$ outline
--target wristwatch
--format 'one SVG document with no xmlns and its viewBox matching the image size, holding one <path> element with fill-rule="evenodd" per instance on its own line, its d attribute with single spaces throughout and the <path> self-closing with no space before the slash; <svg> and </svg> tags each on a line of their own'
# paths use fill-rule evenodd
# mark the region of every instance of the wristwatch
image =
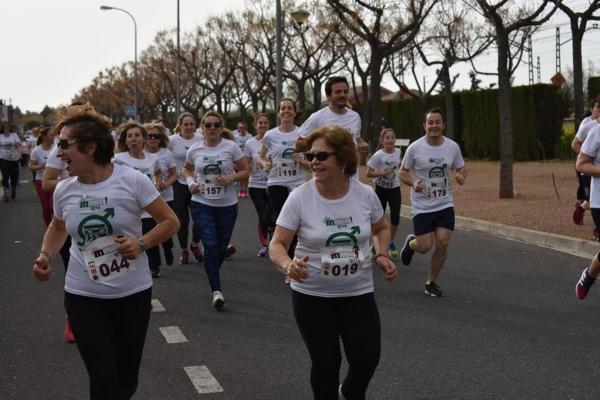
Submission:
<svg viewBox="0 0 600 400">
<path fill-rule="evenodd" d="M 145 240 L 141 237 L 137 239 L 140 246 L 142 252 L 146 251 L 146 245 Z"/>
</svg>

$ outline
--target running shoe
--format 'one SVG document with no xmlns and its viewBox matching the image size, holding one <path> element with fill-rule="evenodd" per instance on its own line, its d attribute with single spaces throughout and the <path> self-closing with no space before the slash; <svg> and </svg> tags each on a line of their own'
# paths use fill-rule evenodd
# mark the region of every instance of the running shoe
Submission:
<svg viewBox="0 0 600 400">
<path fill-rule="evenodd" d="M 438 285 L 434 282 L 430 282 L 429 284 L 425 284 L 425 294 L 429 295 L 432 297 L 444 297 L 444 293 L 443 293 Z"/>
<path fill-rule="evenodd" d="M 575 204 L 572 218 L 574 223 L 578 225 L 583 225 L 584 210 L 581 205 L 581 201 L 578 200 Z"/>
<path fill-rule="evenodd" d="M 261 246 L 257 254 L 258 257 L 266 257 L 268 254 L 268 247 L 266 246 Z"/>
<path fill-rule="evenodd" d="M 224 297 L 221 291 L 214 291 L 213 294 L 213 298 L 212 303 L 214 308 L 218 309 L 222 309 L 224 305 L 225 302 Z"/>
<path fill-rule="evenodd" d="M 585 268 L 582 273 L 580 278 L 576 285 L 576 293 L 579 299 L 583 300 L 587 295 L 591 287 L 595 283 L 595 278 L 589 275 L 588 268 Z"/>
<path fill-rule="evenodd" d="M 191 246 L 191 249 L 193 253 L 195 258 L 198 262 L 202 262 L 204 259 L 200 246 Z"/>
<path fill-rule="evenodd" d="M 151 270 L 151 274 L 153 278 L 160 278 L 161 276 L 160 270 L 159 269 L 157 270 Z"/>
<path fill-rule="evenodd" d="M 236 250 L 235 246 L 231 244 L 230 243 L 227 247 L 226 252 L 226 254 L 225 254 L 227 258 L 233 256 L 231 255 L 235 254 Z"/>
<path fill-rule="evenodd" d="M 401 252 L 402 263 L 405 265 L 409 265 L 411 262 L 412 258 L 414 254 L 414 250 L 410 247 L 409 242 L 417 237 L 413 234 L 409 234 L 406 238 L 402 249 Z"/>
<path fill-rule="evenodd" d="M 164 255 L 166 264 L 170 266 L 173 265 L 174 260 L 174 256 L 172 250 L 172 248 L 165 248 L 164 251 Z"/>
<path fill-rule="evenodd" d="M 73 343 L 75 342 L 75 338 L 71 328 L 71 326 L 67 316 L 65 316 L 65 327 L 64 332 L 66 341 L 69 343 Z"/>
<path fill-rule="evenodd" d="M 398 259 L 399 253 L 394 243 L 390 243 L 388 251 L 388 254 L 391 259 Z"/>
<path fill-rule="evenodd" d="M 180 255 L 179 259 L 179 263 L 182 264 L 188 264 L 189 262 L 189 254 L 188 250 L 183 250 Z"/>
</svg>

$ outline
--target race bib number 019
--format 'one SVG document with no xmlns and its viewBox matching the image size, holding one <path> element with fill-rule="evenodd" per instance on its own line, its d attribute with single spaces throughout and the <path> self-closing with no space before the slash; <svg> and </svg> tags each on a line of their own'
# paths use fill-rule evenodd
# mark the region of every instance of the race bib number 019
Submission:
<svg viewBox="0 0 600 400">
<path fill-rule="evenodd" d="M 335 246 L 325 247 L 321 249 L 321 275 L 328 278 L 352 278 L 360 275 L 361 269 L 364 259 L 361 250 L 356 246 L 346 245 L 348 246 Z"/>
<path fill-rule="evenodd" d="M 86 269 L 91 280 L 98 283 L 112 280 L 119 277 L 128 272 L 135 270 L 135 266 L 133 265 L 117 251 L 117 247 L 113 236 L 104 236 L 96 239 L 81 249 L 83 254 Z"/>
</svg>

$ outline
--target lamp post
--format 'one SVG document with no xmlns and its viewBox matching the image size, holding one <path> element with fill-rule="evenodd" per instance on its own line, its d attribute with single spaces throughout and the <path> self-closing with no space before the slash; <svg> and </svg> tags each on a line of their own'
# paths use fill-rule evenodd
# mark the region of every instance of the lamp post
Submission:
<svg viewBox="0 0 600 400">
<path fill-rule="evenodd" d="M 132 19 L 134 26 L 134 111 L 134 115 L 137 119 L 138 111 L 138 88 L 137 65 L 137 24 L 135 19 L 131 13 L 124 9 L 115 7 L 102 5 L 100 9 L 104 11 L 111 10 L 115 10 L 123 12 L 127 14 Z"/>
<path fill-rule="evenodd" d="M 180 46 L 180 2 L 181 1 L 177 0 L 177 57 L 176 90 L 176 118 L 178 118 L 180 114 L 181 100 L 180 84 L 181 74 Z"/>
</svg>

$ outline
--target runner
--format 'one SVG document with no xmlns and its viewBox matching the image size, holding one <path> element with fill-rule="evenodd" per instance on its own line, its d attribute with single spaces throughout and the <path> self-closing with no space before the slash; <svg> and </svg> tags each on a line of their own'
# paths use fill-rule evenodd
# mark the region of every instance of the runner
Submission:
<svg viewBox="0 0 600 400">
<path fill-rule="evenodd" d="M 591 115 L 583 119 L 580 124 L 579 128 L 571 144 L 571 146 L 577 155 L 580 153 L 581 147 L 593 127 L 597 125 L 600 117 L 600 94 L 592 101 L 591 108 Z M 584 212 L 589 208 L 589 202 L 591 177 L 576 171 L 578 178 L 577 200 L 574 207 L 573 214 L 573 222 L 579 225 L 583 225 Z M 594 236 L 598 237 L 598 232 L 594 229 Z"/>
<path fill-rule="evenodd" d="M 400 221 L 401 197 L 399 170 L 401 162 L 401 151 L 395 147 L 396 133 L 391 129 L 388 128 L 381 131 L 379 143 L 379 150 L 371 157 L 367 163 L 368 170 L 367 177 L 375 178 L 375 192 L 381 203 L 384 213 L 388 202 L 390 207 L 391 237 L 388 254 L 392 259 L 398 259 L 398 251 L 394 242 Z M 371 255 L 374 255 L 372 250 Z"/>
<path fill-rule="evenodd" d="M 166 134 L 166 129 L 163 125 L 156 123 L 143 125 L 148 133 L 148 138 L 145 149 L 149 153 L 156 154 L 158 157 L 162 180 L 156 186 L 163 198 L 172 209 L 174 197 L 172 185 L 177 179 L 176 164 L 172 154 L 167 148 L 169 140 Z M 162 244 L 166 265 L 173 265 L 174 258 L 172 250 L 173 246 L 173 240 L 171 237 Z"/>
<path fill-rule="evenodd" d="M 2 183 L 4 195 L 4 201 L 7 202 L 16 198 L 17 189 L 19 181 L 19 160 L 21 159 L 22 145 L 18 135 L 12 131 L 10 124 L 7 121 L 2 124 L 2 133 L 0 133 L 0 170 L 2 174 Z"/>
<path fill-rule="evenodd" d="M 260 142 L 269 128 L 269 117 L 263 113 L 259 113 L 254 116 L 254 126 L 257 134 L 245 143 L 244 153 L 249 166 L 250 164 L 252 173 L 249 179 L 249 193 L 257 213 L 259 223 L 257 231 L 259 236 L 260 248 L 257 254 L 258 257 L 266 257 L 268 254 L 268 247 L 270 236 L 274 229 L 274 223 L 271 222 L 271 213 L 268 196 L 267 189 L 268 172 L 262 168 L 258 158 L 262 146 Z"/>
<path fill-rule="evenodd" d="M 69 107 L 59 119 L 57 130 L 60 134 L 58 155 L 68 164 L 67 169 L 72 177 L 59 182 L 54 195 L 54 217 L 45 234 L 40 252 L 33 265 L 33 276 L 40 281 L 48 280 L 52 272 L 50 261 L 60 248 L 69 233 L 74 238 L 71 252 L 70 267 L 65 278 L 65 307 L 73 327 L 79 351 L 88 372 L 90 383 L 90 399 L 130 399 L 136 391 L 138 384 L 138 375 L 151 309 L 152 280 L 144 250 L 146 246 L 155 246 L 176 232 L 179 224 L 176 217 L 147 178 L 130 168 L 111 164 L 114 146 L 108 118 L 95 112 L 90 105 Z M 159 222 L 152 231 L 142 236 L 140 215 L 145 209 Z"/>
<path fill-rule="evenodd" d="M 234 139 L 235 143 L 239 146 L 241 151 L 244 152 L 246 143 L 253 137 L 249 134 L 247 130 L 247 125 L 245 121 L 239 121 L 236 126 L 236 130 L 233 131 Z M 237 197 L 244 198 L 248 198 L 248 179 L 240 180 L 240 191 Z"/>
<path fill-rule="evenodd" d="M 600 124 L 591 130 L 584 142 L 577 159 L 576 166 L 577 171 L 591 177 L 590 204 L 592 217 L 597 231 L 600 227 Z M 588 268 L 584 269 L 576 286 L 576 294 L 581 299 L 585 298 L 600 272 L 600 254 L 596 254 L 593 258 Z"/>
<path fill-rule="evenodd" d="M 190 191 L 192 195 L 192 218 L 199 228 L 205 252 L 205 268 L 212 293 L 212 305 L 217 309 L 223 308 L 225 301 L 222 291 L 220 276 L 220 268 L 225 258 L 226 252 L 233 230 L 237 216 L 238 209 L 237 204 L 238 199 L 232 183 L 250 176 L 246 160 L 238 146 L 233 142 L 221 137 L 224 121 L 221 115 L 213 111 L 209 111 L 203 115 L 202 124 L 204 135 L 204 141 L 192 145 L 187 154 L 183 172 Z"/>
<path fill-rule="evenodd" d="M 191 205 L 191 196 L 183 172 L 187 152 L 193 144 L 202 141 L 202 136 L 195 133 L 196 129 L 196 120 L 190 113 L 184 112 L 179 117 L 178 122 L 179 132 L 170 137 L 168 148 L 172 153 L 176 163 L 177 173 L 177 180 L 173 185 L 174 195 L 173 208 L 180 221 L 181 226 L 177 235 L 181 249 L 179 260 L 180 265 L 189 263 L 189 251 L 187 250 Z M 192 224 L 192 240 L 190 248 L 195 257 L 198 262 L 202 262 L 204 259 L 200 245 L 200 239 L 198 227 Z"/>
<path fill-rule="evenodd" d="M 411 202 L 414 233 L 407 236 L 401 254 L 403 265 L 410 265 L 414 252 L 425 253 L 435 244 L 435 250 L 432 256 L 428 277 L 425 286 L 425 293 L 434 297 L 442 297 L 444 294 L 436 281 L 447 257 L 449 239 L 454 228 L 454 209 L 450 173 L 450 169 L 455 169 L 455 181 L 461 185 L 465 183 L 467 174 L 459 146 L 452 140 L 444 136 L 445 123 L 443 111 L 437 107 L 426 112 L 424 124 L 425 135 L 410 145 L 407 149 L 400 170 L 400 180 L 411 187 Z"/>
<path fill-rule="evenodd" d="M 267 184 L 268 197 L 271 211 L 271 221 L 276 221 L 283 206 L 291 191 L 306 181 L 305 168 L 309 163 L 303 158 L 302 154 L 295 151 L 295 144 L 299 137 L 299 129 L 294 123 L 297 110 L 293 100 L 287 98 L 281 100 L 278 110 L 280 125 L 268 131 L 260 142 L 262 146 L 259 156 L 259 161 L 263 169 L 269 172 Z M 295 240 L 289 250 L 290 257 L 293 256 Z"/>
<path fill-rule="evenodd" d="M 44 221 L 47 227 L 49 225 L 53 214 L 52 195 L 52 191 L 44 191 L 42 188 L 42 179 L 45 167 L 48 157 L 54 146 L 55 136 L 54 130 L 49 127 L 40 127 L 38 130 L 39 135 L 37 140 L 38 145 L 32 150 L 28 165 L 29 169 L 34 172 L 34 184 L 41 204 Z"/>
<path fill-rule="evenodd" d="M 347 131 L 337 126 L 321 127 L 309 135 L 307 145 L 310 150 L 306 154 L 315 177 L 293 191 L 281 212 L 269 252 L 270 258 L 279 271 L 292 280 L 292 306 L 297 325 L 310 355 L 311 363 L 311 385 L 315 399 L 339 399 L 360 399 L 364 399 L 370 381 L 378 365 L 381 351 L 380 319 L 373 291 L 373 263 L 377 264 L 384 272 L 386 281 L 393 281 L 397 273 L 395 265 L 387 256 L 390 234 L 380 203 L 372 188 L 350 177 L 356 173 L 358 159 L 353 141 Z M 341 362 L 340 339 L 342 339 L 349 370 L 343 382 L 339 386 L 339 375 Z M 294 257 L 288 255 L 287 251 L 296 233 L 299 239 Z M 364 256 L 369 250 L 372 237 L 377 251 L 374 261 Z"/>
<path fill-rule="evenodd" d="M 147 132 L 144 127 L 135 122 L 131 122 L 122 127 L 117 146 L 118 152 L 113 159 L 113 163 L 130 167 L 140 172 L 149 179 L 155 186 L 159 186 L 162 182 L 162 177 L 159 164 L 159 159 L 156 154 L 146 153 L 144 149 L 148 136 Z M 153 278 L 159 278 L 161 275 L 160 269 L 161 261 L 159 247 L 158 245 L 145 249 L 147 256 L 150 270 Z M 142 228 L 142 234 L 145 234 L 152 230 L 157 224 L 150 214 L 144 211 L 141 216 Z"/>
</svg>

